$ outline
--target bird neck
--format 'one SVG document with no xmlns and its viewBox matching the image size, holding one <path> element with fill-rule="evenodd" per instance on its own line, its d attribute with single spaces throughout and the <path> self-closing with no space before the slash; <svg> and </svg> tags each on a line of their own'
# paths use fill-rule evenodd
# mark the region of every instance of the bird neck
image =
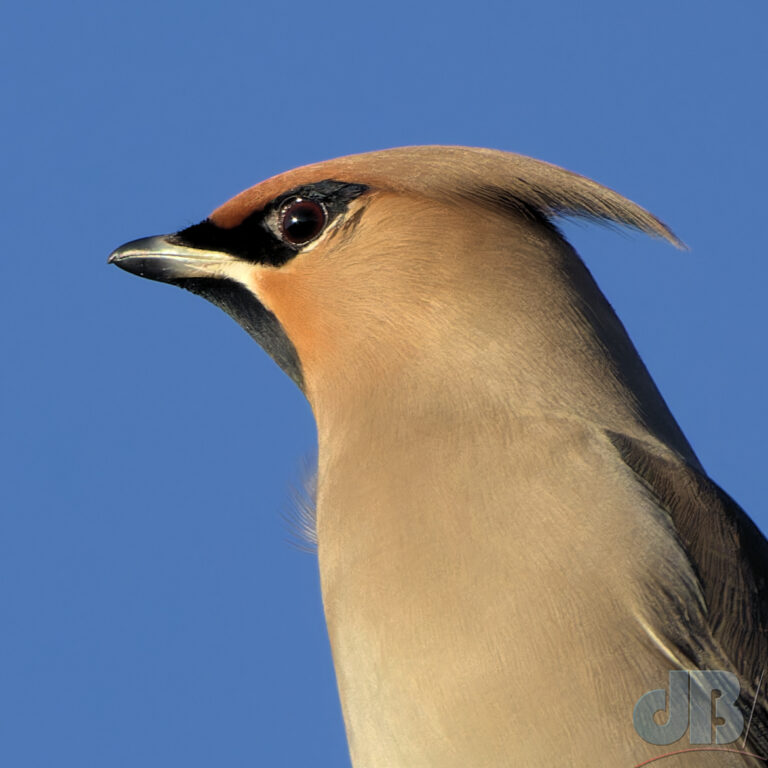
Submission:
<svg viewBox="0 0 768 768">
<path fill-rule="evenodd" d="M 511 419 L 573 419 L 663 445 L 699 469 L 698 461 L 666 405 L 622 325 L 581 260 L 563 240 L 558 252 L 543 264 L 539 247 L 488 265 L 488 272 L 469 271 L 444 284 L 435 281 L 423 292 L 431 298 L 414 310 L 412 305 L 350 331 L 340 327 L 334 337 L 355 339 L 337 356 L 347 362 L 318 380 L 310 380 L 308 394 L 317 419 L 321 451 L 354 439 L 354 434 L 406 440 L 428 429 L 493 431 L 498 423 Z M 459 293 L 454 287 L 457 282 L 465 289 Z"/>
<path fill-rule="evenodd" d="M 542 687 L 554 690 L 552 716 L 567 732 L 580 733 L 575 713 L 603 713 L 606 706 L 632 713 L 633 692 L 647 689 L 646 679 L 633 680 L 626 691 L 603 691 L 602 699 L 563 684 L 562 669 L 576 658 L 580 674 L 598 675 L 603 656 L 590 650 L 614 644 L 627 650 L 626 667 L 664 672 L 670 664 L 649 643 L 636 641 L 638 626 L 654 613 L 642 600 L 622 600 L 627 595 L 650 596 L 661 592 L 648 576 L 664 572 L 661 562 L 672 562 L 681 582 L 689 575 L 648 495 L 636 496 L 617 470 L 613 447 L 593 426 L 566 419 L 526 417 L 511 412 L 458 409 L 442 415 L 439 407 L 398 428 L 395 419 L 371 419 L 366 430 L 351 430 L 336 443 L 321 435 L 317 509 L 318 552 L 323 602 L 354 764 L 376 766 L 459 765 L 501 765 L 516 743 L 528 743 L 536 727 L 513 702 L 534 701 Z M 549 746 L 542 740 L 529 764 L 541 765 Z M 569 658 L 564 660 L 562 638 L 569 638 Z M 672 591 L 687 595 L 687 582 Z M 425 755 L 441 756 L 431 763 Z"/>
</svg>

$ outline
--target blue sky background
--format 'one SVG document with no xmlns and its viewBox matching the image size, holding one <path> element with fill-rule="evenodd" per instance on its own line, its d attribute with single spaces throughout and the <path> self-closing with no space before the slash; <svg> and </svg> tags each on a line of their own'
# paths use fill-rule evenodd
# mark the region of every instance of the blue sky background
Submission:
<svg viewBox="0 0 768 768">
<path fill-rule="evenodd" d="M 0 515 L 0 765 L 9 767 L 346 766 L 348 762 L 313 558 L 288 546 L 282 515 L 316 440 L 311 412 L 297 389 L 230 318 L 191 294 L 133 277 L 105 264 L 107 253 L 128 239 L 175 230 L 198 220 L 235 193 L 283 169 L 344 154 L 405 144 L 448 143 L 487 146 L 530 154 L 596 178 L 661 215 L 692 248 L 680 253 L 663 243 L 582 225 L 565 228 L 620 315 L 674 412 L 710 474 L 768 530 L 766 454 L 766 177 L 768 173 L 768 5 L 761 0 L 731 3 L 489 2 L 450 4 L 389 3 L 115 2 L 75 0 L 67 3 L 15 3 L 4 8 L 0 37 L 1 348 Z"/>
</svg>

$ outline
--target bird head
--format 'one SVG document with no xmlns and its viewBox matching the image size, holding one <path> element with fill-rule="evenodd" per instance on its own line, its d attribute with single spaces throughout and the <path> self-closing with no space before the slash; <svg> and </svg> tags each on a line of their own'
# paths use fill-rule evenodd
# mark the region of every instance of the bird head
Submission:
<svg viewBox="0 0 768 768">
<path fill-rule="evenodd" d="M 626 225 L 680 244 L 666 226 L 642 208 L 596 182 L 544 162 L 511 153 L 475 148 L 429 146 L 400 148 L 346 157 L 282 173 L 233 197 L 202 222 L 171 235 L 134 240 L 113 252 L 109 262 L 141 276 L 174 284 L 209 299 L 237 320 L 305 392 L 316 411 L 323 401 L 349 401 L 378 392 L 408 391 L 423 383 L 431 401 L 448 380 L 454 388 L 498 383 L 498 396 L 530 406 L 544 399 L 550 409 L 573 409 L 573 397 L 597 400 L 579 407 L 605 409 L 594 392 L 601 386 L 625 387 L 640 411 L 646 394 L 657 395 L 626 334 L 581 261 L 551 221 L 557 216 L 573 216 Z"/>
</svg>

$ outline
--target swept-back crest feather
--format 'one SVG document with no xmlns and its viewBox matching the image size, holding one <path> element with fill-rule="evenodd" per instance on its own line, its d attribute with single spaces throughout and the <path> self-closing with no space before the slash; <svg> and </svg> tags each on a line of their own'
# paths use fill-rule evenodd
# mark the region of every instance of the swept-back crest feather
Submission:
<svg viewBox="0 0 768 768">
<path fill-rule="evenodd" d="M 680 248 L 685 246 L 664 223 L 643 208 L 614 191 L 588 178 L 548 163 L 518 154 L 489 149 L 454 146 L 412 146 L 364 153 L 306 166 L 273 177 L 237 195 L 214 212 L 211 217 L 220 226 L 234 226 L 251 212 L 262 207 L 274 197 L 293 187 L 330 178 L 429 197 L 462 200 L 472 199 L 486 205 L 523 208 L 547 218 L 571 216 L 632 227 L 653 236 L 664 238 Z"/>
</svg>

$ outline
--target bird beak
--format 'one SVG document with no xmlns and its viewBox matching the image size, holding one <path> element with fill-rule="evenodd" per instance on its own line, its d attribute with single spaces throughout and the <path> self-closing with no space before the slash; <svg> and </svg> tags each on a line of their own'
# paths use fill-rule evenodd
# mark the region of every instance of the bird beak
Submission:
<svg viewBox="0 0 768 768">
<path fill-rule="evenodd" d="M 107 263 L 112 263 L 124 270 L 148 279 L 172 283 L 186 279 L 220 277 L 224 277 L 227 266 L 238 260 L 234 257 L 226 253 L 193 248 L 175 242 L 172 235 L 143 238 L 126 243 L 111 253 Z"/>
</svg>

